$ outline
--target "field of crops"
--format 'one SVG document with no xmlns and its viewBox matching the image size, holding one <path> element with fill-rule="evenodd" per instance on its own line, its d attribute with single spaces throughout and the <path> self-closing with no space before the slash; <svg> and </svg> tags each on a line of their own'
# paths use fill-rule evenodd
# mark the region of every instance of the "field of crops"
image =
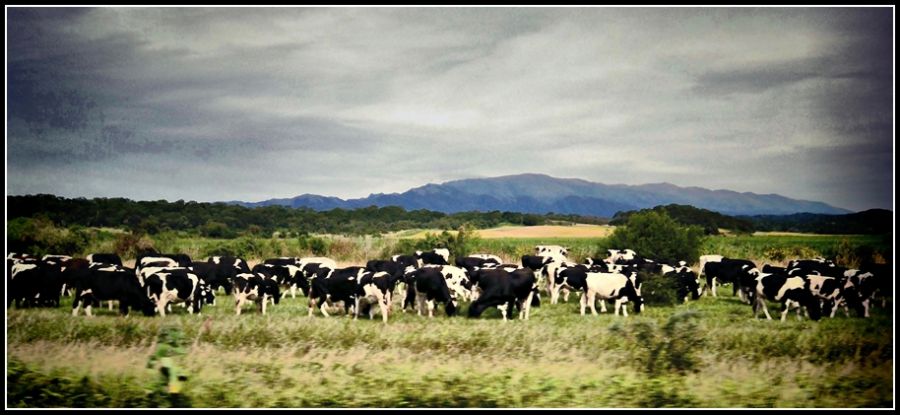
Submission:
<svg viewBox="0 0 900 415">
<path fill-rule="evenodd" d="M 893 407 L 893 345 L 892 298 L 885 308 L 875 307 L 869 319 L 843 316 L 814 322 L 789 315 L 786 322 L 753 319 L 751 308 L 723 289 L 718 299 L 706 296 L 684 305 L 646 308 L 644 312 L 623 317 L 607 314 L 580 316 L 575 295 L 567 302 L 533 309 L 529 321 L 503 322 L 495 309 L 477 319 L 439 314 L 433 319 L 397 312 L 385 326 L 380 319 L 308 316 L 306 297 L 286 298 L 262 315 L 248 306 L 236 317 L 232 296 L 219 293 L 217 305 L 204 307 L 201 317 L 178 308 L 166 318 L 120 317 L 113 311 L 95 309 L 95 318 L 71 317 L 71 299 L 65 298 L 59 309 L 7 309 L 7 403 L 9 407 L 165 407 L 172 406 L 257 408 L 294 407 L 552 407 L 575 408 L 662 407 L 843 407 Z M 886 249 L 880 239 L 866 236 L 824 237 L 806 235 L 709 238 L 701 252 L 756 258 L 806 249 L 817 253 L 842 243 Z M 539 243 L 568 245 L 575 258 L 594 252 L 599 238 L 480 239 L 476 248 L 512 259 Z M 148 360 L 161 349 L 160 334 L 172 329 L 178 336 L 178 348 L 169 349 L 172 361 L 189 376 L 178 395 L 166 393 L 158 371 L 148 367 Z M 170 251 L 198 251 L 218 240 L 170 239 Z M 352 245 L 373 257 L 391 242 L 361 238 Z M 290 240 L 261 240 L 260 244 L 285 243 L 284 254 L 291 254 Z M 778 306 L 770 302 L 770 312 L 778 319 Z M 352 254 L 342 263 L 357 263 Z"/>
</svg>

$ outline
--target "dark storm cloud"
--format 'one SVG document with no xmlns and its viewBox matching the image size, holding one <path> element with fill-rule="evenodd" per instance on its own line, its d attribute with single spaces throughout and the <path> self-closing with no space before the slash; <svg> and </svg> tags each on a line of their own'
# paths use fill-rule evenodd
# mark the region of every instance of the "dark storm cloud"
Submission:
<svg viewBox="0 0 900 415">
<path fill-rule="evenodd" d="M 429 182 L 531 172 L 603 182 L 633 184 L 667 181 L 682 185 L 781 194 L 855 209 L 892 206 L 892 9 L 888 8 L 216 8 L 8 8 L 8 190 L 13 194 L 45 192 L 71 196 L 123 196 L 141 199 L 252 200 L 312 193 L 349 197 L 403 190 Z"/>
</svg>

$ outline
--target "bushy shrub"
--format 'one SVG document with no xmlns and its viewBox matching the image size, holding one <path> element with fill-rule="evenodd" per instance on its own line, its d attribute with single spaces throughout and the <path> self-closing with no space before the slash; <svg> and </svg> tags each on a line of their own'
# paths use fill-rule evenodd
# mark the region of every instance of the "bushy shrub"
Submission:
<svg viewBox="0 0 900 415">
<path fill-rule="evenodd" d="M 317 256 L 323 256 L 329 253 L 329 245 L 327 241 L 320 237 L 312 236 L 306 233 L 301 233 L 298 237 L 299 248 L 304 251 L 308 251 Z"/>
<path fill-rule="evenodd" d="M 646 305 L 651 306 L 671 306 L 682 303 L 677 294 L 678 284 L 677 278 L 658 274 L 648 273 L 639 273 L 638 278 L 641 283 L 641 295 Z"/>
<path fill-rule="evenodd" d="M 154 242 L 146 236 L 132 233 L 128 233 L 126 234 L 121 234 L 116 236 L 115 245 L 115 252 L 122 258 L 136 258 L 138 253 L 147 251 L 156 250 Z"/>
<path fill-rule="evenodd" d="M 639 255 L 648 258 L 685 260 L 689 264 L 697 263 L 703 230 L 696 226 L 682 226 L 678 224 L 664 212 L 647 211 L 631 214 L 625 225 L 619 227 L 601 244 L 597 256 L 606 256 L 606 249 L 620 249 L 627 248 L 635 250 Z"/>
<path fill-rule="evenodd" d="M 81 254 L 87 247 L 91 239 L 91 232 L 80 226 L 74 226 L 70 228 L 58 227 L 49 219 L 45 217 L 35 218 L 17 218 L 9 221 L 7 225 L 7 237 L 8 249 L 12 252 L 23 252 L 38 256 L 42 256 L 46 254 L 57 254 L 74 255 Z"/>
<path fill-rule="evenodd" d="M 699 317 L 699 313 L 692 311 L 674 313 L 668 320 L 663 327 L 659 328 L 655 323 L 644 321 L 637 322 L 627 329 L 620 324 L 611 327 L 612 334 L 622 335 L 635 345 L 632 349 L 632 360 L 640 370 L 652 377 L 656 377 L 669 374 L 682 375 L 700 370 L 701 361 L 697 355 L 697 351 L 702 350 L 706 341 L 705 336 L 694 321 Z"/>
</svg>

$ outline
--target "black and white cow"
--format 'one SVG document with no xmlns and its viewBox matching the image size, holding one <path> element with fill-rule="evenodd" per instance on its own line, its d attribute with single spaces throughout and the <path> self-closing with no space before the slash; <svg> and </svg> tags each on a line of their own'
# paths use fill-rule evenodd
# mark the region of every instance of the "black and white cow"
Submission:
<svg viewBox="0 0 900 415">
<path fill-rule="evenodd" d="M 269 278 L 273 278 L 281 285 L 290 290 L 291 298 L 296 298 L 296 291 L 298 287 L 304 293 L 308 292 L 309 287 L 308 282 L 299 266 L 291 264 L 279 265 L 268 263 L 262 263 L 253 267 L 251 273 L 261 273 L 265 275 Z M 284 295 L 288 294 L 285 290 Z"/>
<path fill-rule="evenodd" d="M 410 284 L 415 288 L 417 314 L 421 316 L 427 311 L 428 317 L 433 318 L 436 303 L 445 303 L 445 311 L 448 316 L 455 316 L 458 306 L 458 300 L 456 297 L 456 293 L 450 290 L 447 280 L 444 276 L 439 268 L 433 267 L 424 267 L 413 271 L 415 284 Z"/>
<path fill-rule="evenodd" d="M 759 315 L 759 310 L 762 309 L 768 320 L 772 319 L 768 311 L 766 303 L 767 300 L 781 303 L 782 307 L 781 321 L 785 321 L 788 312 L 793 308 L 798 308 L 798 320 L 800 316 L 800 307 L 805 308 L 811 320 L 819 320 L 821 316 L 820 301 L 810 292 L 810 280 L 797 276 L 789 276 L 781 274 L 761 274 L 756 278 L 755 293 L 753 304 L 754 318 Z"/>
<path fill-rule="evenodd" d="M 638 257 L 637 253 L 631 249 L 608 249 L 607 251 L 609 255 L 605 258 L 605 262 L 612 264 L 616 264 L 622 261 L 629 261 L 633 260 Z"/>
<path fill-rule="evenodd" d="M 194 273 L 187 268 L 178 267 L 161 270 L 146 276 L 144 284 L 148 297 L 155 302 L 160 316 L 165 317 L 166 307 L 169 303 L 186 303 L 188 311 L 191 315 L 195 312 L 199 315 L 205 301 L 204 296 L 210 292 L 204 289 L 205 283 Z"/>
<path fill-rule="evenodd" d="M 526 268 L 519 268 L 511 271 L 500 267 L 491 269 L 482 269 L 473 273 L 472 280 L 476 282 L 482 293 L 469 307 L 468 318 L 478 318 L 488 307 L 497 307 L 500 311 L 504 321 L 511 319 L 514 306 L 519 310 L 519 320 L 529 320 L 532 298 L 537 290 L 538 282 L 533 270 Z"/>
<path fill-rule="evenodd" d="M 454 295 L 457 300 L 470 300 L 475 301 L 472 297 L 472 286 L 468 273 L 465 268 L 448 265 L 437 265 L 429 264 L 424 266 L 438 269 L 445 278 L 448 287 Z"/>
<path fill-rule="evenodd" d="M 29 259 L 8 260 L 9 271 L 7 279 L 7 301 L 8 307 L 14 302 L 17 308 L 32 307 L 58 307 L 63 283 L 59 265 L 53 262 L 48 262 L 29 258 Z"/>
<path fill-rule="evenodd" d="M 494 255 L 484 254 L 477 254 L 464 257 L 458 257 L 455 262 L 457 267 L 465 268 L 469 272 L 473 272 L 478 269 L 488 267 L 495 267 L 503 262 L 500 258 Z"/>
<path fill-rule="evenodd" d="M 702 290 L 697 276 L 688 266 L 681 266 L 670 271 L 664 274 L 665 277 L 677 279 L 677 296 L 686 303 L 689 297 L 694 300 L 698 300 L 702 294 Z"/>
<path fill-rule="evenodd" d="M 280 295 L 278 282 L 259 273 L 239 273 L 234 278 L 232 291 L 235 301 L 235 311 L 236 315 L 240 315 L 244 304 L 254 302 L 258 305 L 261 314 L 265 315 L 267 304 L 270 299 L 276 304 L 279 304 Z"/>
<path fill-rule="evenodd" d="M 118 254 L 112 253 L 91 253 L 86 258 L 88 262 L 93 262 L 102 263 L 113 264 L 121 266 L 124 264 Z"/>
<path fill-rule="evenodd" d="M 597 299 L 604 300 L 614 300 L 614 308 L 615 316 L 619 314 L 621 308 L 624 317 L 629 316 L 624 304 L 630 301 L 634 303 L 634 311 L 636 314 L 641 312 L 643 308 L 643 300 L 640 294 L 640 287 L 635 283 L 635 279 L 631 278 L 619 273 L 613 273 L 591 272 L 586 273 L 584 294 L 581 299 L 581 315 L 585 315 L 585 309 L 589 306 L 593 315 L 597 314 L 596 309 L 594 304 Z"/>
<path fill-rule="evenodd" d="M 450 254 L 449 250 L 445 248 L 436 248 L 429 251 L 416 251 L 415 253 L 416 257 L 422 261 L 422 264 L 446 265 L 450 264 L 449 258 Z"/>
<path fill-rule="evenodd" d="M 358 283 L 358 290 L 356 300 L 354 320 L 358 318 L 359 314 L 369 314 L 370 319 L 374 318 L 375 311 L 374 304 L 378 305 L 382 316 L 383 322 L 387 323 L 391 308 L 393 290 L 399 274 L 391 274 L 383 271 L 373 272 L 370 271 L 363 274 Z"/>
<path fill-rule="evenodd" d="M 534 249 L 534 254 L 542 256 L 549 256 L 562 257 L 564 260 L 568 255 L 568 251 L 565 247 L 558 245 L 537 245 Z"/>
<path fill-rule="evenodd" d="M 72 309 L 72 316 L 78 316 L 80 307 L 84 307 L 85 313 L 88 317 L 92 316 L 91 307 L 100 305 L 100 301 L 118 301 L 120 314 L 127 316 L 129 309 L 142 312 L 146 316 L 153 316 L 155 312 L 155 305 L 145 290 L 139 283 L 131 270 L 113 265 L 103 267 L 83 268 L 75 264 L 73 268 L 63 271 L 73 273 L 70 281 L 74 289 Z"/>
<path fill-rule="evenodd" d="M 813 296 L 819 299 L 822 315 L 828 315 L 833 318 L 837 310 L 843 303 L 843 291 L 841 281 L 834 277 L 818 275 L 807 275 L 803 277 L 809 281 L 809 289 Z"/>
<path fill-rule="evenodd" d="M 364 267 L 352 266 L 338 269 L 321 268 L 310 282 L 308 309 L 308 316 L 312 317 L 314 309 L 318 306 L 322 314 L 327 317 L 329 316 L 326 307 L 333 307 L 335 303 L 342 302 L 345 313 L 349 316 L 351 307 L 354 313 L 359 293 L 359 281 L 366 271 Z"/>
</svg>

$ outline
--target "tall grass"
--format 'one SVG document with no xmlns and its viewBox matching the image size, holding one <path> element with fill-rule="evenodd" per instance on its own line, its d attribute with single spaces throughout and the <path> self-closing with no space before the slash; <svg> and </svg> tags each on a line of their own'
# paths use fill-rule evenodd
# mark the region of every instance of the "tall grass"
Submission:
<svg viewBox="0 0 900 415">
<path fill-rule="evenodd" d="M 395 313 L 387 324 L 365 318 L 355 321 L 346 316 L 308 318 L 306 298 L 285 298 L 264 316 L 249 308 L 236 317 L 231 296 L 219 295 L 217 307 L 204 306 L 202 316 L 190 315 L 178 307 L 167 318 L 121 317 L 103 307 L 94 318 L 70 316 L 70 298 L 58 309 L 9 309 L 7 319 L 7 381 L 10 407 L 167 407 L 177 404 L 168 396 L 157 394 L 152 387 L 156 374 L 145 365 L 163 328 L 173 327 L 183 334 L 189 350 L 177 360 L 190 376 L 178 403 L 199 407 L 804 407 L 883 407 L 892 405 L 892 317 L 889 309 L 875 308 L 870 319 L 839 317 L 815 322 L 790 317 L 786 322 L 753 319 L 750 307 L 726 293 L 718 298 L 704 297 L 695 302 L 667 307 L 651 307 L 625 318 L 608 314 L 580 316 L 577 300 L 533 309 L 530 320 L 503 323 L 493 308 L 480 319 L 438 317 L 430 319 L 410 313 Z"/>
</svg>

